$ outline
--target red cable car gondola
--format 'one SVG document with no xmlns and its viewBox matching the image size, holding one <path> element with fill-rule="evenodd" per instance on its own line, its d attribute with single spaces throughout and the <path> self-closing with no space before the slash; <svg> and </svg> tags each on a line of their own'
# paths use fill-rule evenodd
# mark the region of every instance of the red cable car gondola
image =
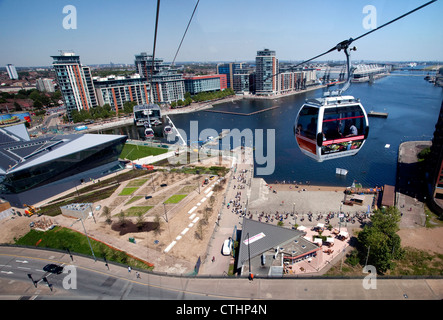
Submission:
<svg viewBox="0 0 443 320">
<path fill-rule="evenodd" d="M 298 113 L 295 124 L 295 137 L 301 152 L 319 162 L 330 159 L 354 155 L 361 149 L 368 135 L 369 128 L 367 115 L 359 100 L 351 96 L 334 96 L 307 100 Z"/>
<path fill-rule="evenodd" d="M 346 55 L 347 61 L 347 80 L 345 85 L 338 91 L 326 93 L 323 98 L 311 99 L 306 101 L 299 111 L 296 118 L 294 128 L 294 132 L 297 143 L 301 151 L 306 155 L 319 162 L 326 160 L 349 156 L 357 154 L 363 145 L 368 136 L 369 128 L 368 118 L 365 110 L 359 100 L 351 96 L 343 96 L 342 93 L 350 86 L 351 74 L 350 56 L 348 50 L 356 50 L 355 47 L 349 48 L 350 41 L 344 41 L 337 45 L 337 50 L 343 50 Z"/>
</svg>

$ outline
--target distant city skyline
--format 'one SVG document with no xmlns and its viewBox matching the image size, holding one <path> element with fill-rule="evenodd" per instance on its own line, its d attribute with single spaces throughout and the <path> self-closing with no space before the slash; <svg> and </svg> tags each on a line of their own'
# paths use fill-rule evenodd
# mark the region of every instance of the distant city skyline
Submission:
<svg viewBox="0 0 443 320">
<path fill-rule="evenodd" d="M 257 51 L 267 48 L 276 52 L 276 57 L 281 61 L 299 61 L 311 58 L 329 49 L 342 40 L 356 37 L 368 31 L 365 27 L 369 13 L 362 9 L 369 4 L 376 10 L 377 27 L 427 2 L 427 0 L 392 1 L 384 0 L 365 1 L 361 0 L 352 1 L 338 0 L 332 2 L 323 0 L 303 1 L 278 0 L 270 2 L 264 0 L 244 1 L 225 0 L 222 5 L 218 2 L 201 0 L 176 60 L 177 62 L 194 61 L 208 62 L 223 61 L 254 61 Z M 156 0 L 116 0 L 72 1 L 47 0 L 42 2 L 27 0 L 0 0 L 0 27 L 3 31 L 0 35 L 0 67 L 12 64 L 18 67 L 51 66 L 52 62 L 51 56 L 59 54 L 59 50 L 71 50 L 80 56 L 84 65 L 106 64 L 112 62 L 118 64 L 133 64 L 137 53 L 144 52 L 152 55 L 156 7 Z M 352 53 L 352 60 L 393 61 L 443 61 L 443 22 L 441 18 L 443 2 L 438 1 L 417 12 L 353 43 L 358 50 Z M 155 56 L 167 62 L 172 61 L 197 0 L 171 0 L 161 2 Z M 65 29 L 62 22 L 70 13 L 63 13 L 63 8 L 71 4 L 76 10 L 76 29 Z M 319 60 L 344 60 L 344 54 L 335 52 L 324 56 Z"/>
</svg>

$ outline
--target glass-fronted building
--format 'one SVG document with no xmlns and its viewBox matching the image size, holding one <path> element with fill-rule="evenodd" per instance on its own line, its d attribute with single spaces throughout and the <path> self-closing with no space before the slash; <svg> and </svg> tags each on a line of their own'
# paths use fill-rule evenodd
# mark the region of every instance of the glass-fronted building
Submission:
<svg viewBox="0 0 443 320">
<path fill-rule="evenodd" d="M 275 55 L 275 51 L 272 51 L 268 49 L 265 49 L 261 51 L 257 51 L 256 62 L 256 76 L 255 80 L 256 92 L 257 95 L 272 95 L 278 93 L 277 77 L 275 76 L 279 70 L 279 65 L 278 60 Z"/>
<path fill-rule="evenodd" d="M 100 168 L 110 167 L 118 165 L 118 158 L 128 137 L 120 135 L 79 134 L 46 136 L 30 140 L 19 126 L 7 127 L 0 132 L 0 192 L 2 197 L 7 199 L 13 205 L 19 206 L 24 203 L 30 204 L 42 197 L 49 197 L 52 193 L 57 194 L 63 191 L 61 181 L 68 179 L 72 183 L 64 184 L 68 187 L 72 187 L 89 178 L 100 176 Z M 90 175 L 82 176 L 89 171 Z M 43 186 L 45 191 L 41 192 Z"/>
<path fill-rule="evenodd" d="M 217 74 L 224 74 L 226 75 L 227 83 L 227 88 L 231 88 L 234 89 L 234 75 L 242 72 L 239 71 L 242 70 L 244 65 L 244 63 L 231 62 L 232 63 L 222 63 L 217 65 Z"/>
<path fill-rule="evenodd" d="M 193 95 L 197 94 L 201 92 L 206 92 L 221 91 L 227 88 L 227 82 L 225 74 L 218 74 L 216 75 L 211 75 L 197 76 L 185 77 L 184 80 L 185 87 L 185 91 Z"/>
</svg>

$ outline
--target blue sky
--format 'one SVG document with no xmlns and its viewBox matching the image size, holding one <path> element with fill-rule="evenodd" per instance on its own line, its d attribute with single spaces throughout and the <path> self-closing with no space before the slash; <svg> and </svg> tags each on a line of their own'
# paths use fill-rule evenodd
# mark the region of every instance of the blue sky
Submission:
<svg viewBox="0 0 443 320">
<path fill-rule="evenodd" d="M 363 19 L 368 15 L 362 12 L 365 5 L 373 5 L 376 9 L 377 26 L 421 5 L 428 0 L 337 0 L 331 1 L 321 0 L 253 0 L 201 0 L 176 61 L 254 61 L 257 50 L 268 48 L 275 51 L 280 60 L 304 60 L 328 50 L 342 40 L 358 36 L 368 31 L 363 26 Z M 143 51 L 152 53 L 157 0 L 0 0 L 0 67 L 10 63 L 19 66 L 43 66 L 52 64 L 50 56 L 58 54 L 58 50 L 72 50 L 79 54 L 83 64 L 116 63 L 133 63 L 134 55 Z M 354 43 L 358 49 L 353 55 L 353 60 L 371 60 L 384 61 L 443 60 L 443 0 L 439 1 Z M 156 56 L 167 61 L 172 61 L 197 0 L 161 0 L 156 52 Z M 62 12 L 65 5 L 74 5 L 77 11 L 77 30 L 64 30 L 62 23 L 66 15 Z M 343 60 L 345 55 L 333 52 L 322 59 L 327 60 Z"/>
</svg>

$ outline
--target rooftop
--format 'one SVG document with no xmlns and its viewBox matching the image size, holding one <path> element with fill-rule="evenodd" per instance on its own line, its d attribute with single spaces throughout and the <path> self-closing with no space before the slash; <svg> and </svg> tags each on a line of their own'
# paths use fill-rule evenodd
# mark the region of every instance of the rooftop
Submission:
<svg viewBox="0 0 443 320">
<path fill-rule="evenodd" d="M 303 238 L 305 236 L 305 232 L 297 230 L 285 228 L 270 224 L 244 218 L 241 239 L 239 245 L 240 245 L 238 262 L 238 266 L 240 267 L 249 260 L 249 255 L 251 259 L 260 255 L 270 250 L 274 250 L 278 249 L 278 252 L 287 255 L 293 255 L 294 257 L 305 254 L 311 251 L 317 250 L 318 246 L 311 242 Z"/>
</svg>

